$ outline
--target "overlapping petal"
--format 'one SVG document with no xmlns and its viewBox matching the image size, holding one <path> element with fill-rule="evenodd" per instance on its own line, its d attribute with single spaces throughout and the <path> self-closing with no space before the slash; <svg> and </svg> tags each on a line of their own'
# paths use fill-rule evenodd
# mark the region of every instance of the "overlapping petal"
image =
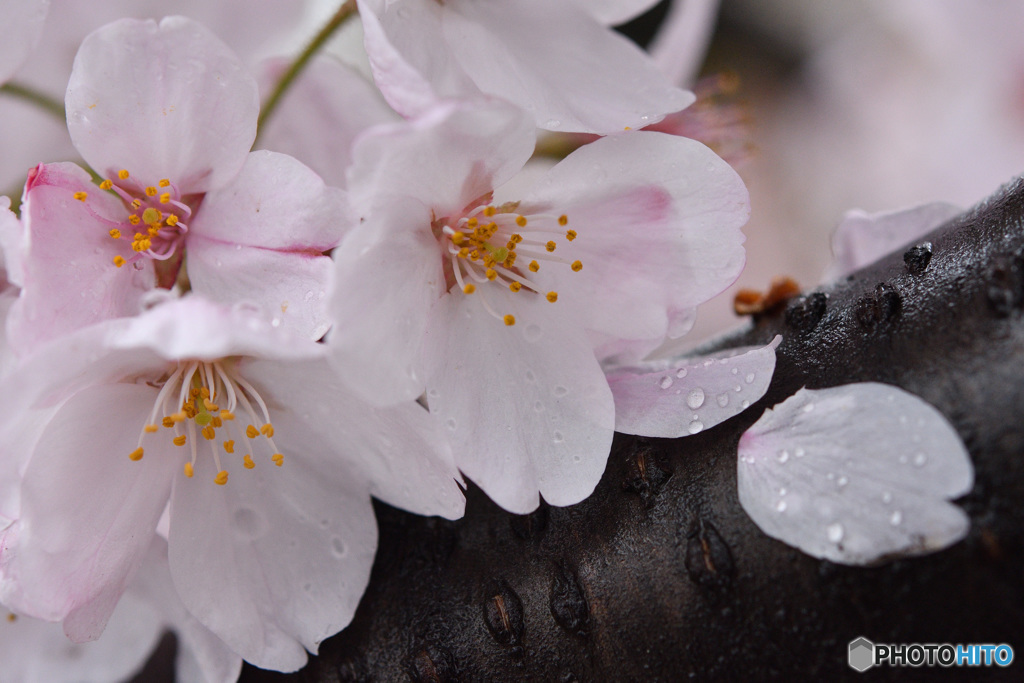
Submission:
<svg viewBox="0 0 1024 683">
<path fill-rule="evenodd" d="M 0 85 L 10 79 L 27 58 L 41 37 L 49 6 L 49 0 L 0 0 L 0 14 L 3 18 L 3 30 L 0 34 Z"/>
</svg>

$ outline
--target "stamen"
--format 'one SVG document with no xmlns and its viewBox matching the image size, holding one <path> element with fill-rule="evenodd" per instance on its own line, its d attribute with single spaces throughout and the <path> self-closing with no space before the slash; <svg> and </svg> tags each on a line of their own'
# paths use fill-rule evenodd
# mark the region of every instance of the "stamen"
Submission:
<svg viewBox="0 0 1024 683">
<path fill-rule="evenodd" d="M 214 480 L 215 483 L 222 486 L 226 484 L 228 480 L 228 472 L 225 470 L 221 470 L 216 476 Z"/>
<path fill-rule="evenodd" d="M 159 431 L 159 425 L 153 424 L 148 424 L 143 427 L 145 433 L 155 433 Z"/>
<path fill-rule="evenodd" d="M 559 215 L 558 222 L 559 225 L 564 227 L 568 223 L 568 219 L 567 215 L 564 214 L 560 216 Z"/>
<path fill-rule="evenodd" d="M 228 440 L 223 442 L 223 447 L 226 452 L 230 454 L 234 452 L 234 444 L 235 444 L 234 440 Z"/>
<path fill-rule="evenodd" d="M 578 272 L 582 269 L 582 265 L 581 261 L 577 260 L 571 264 L 571 268 L 574 272 Z"/>
<path fill-rule="evenodd" d="M 173 438 L 172 441 L 176 446 L 184 446 L 186 442 L 186 435 L 180 435 Z"/>
<path fill-rule="evenodd" d="M 549 302 L 554 303 L 558 300 L 558 296 L 557 292 L 553 291 L 547 293 L 546 297 Z"/>
<path fill-rule="evenodd" d="M 283 465 L 283 461 L 284 457 L 282 453 L 275 453 L 272 457 L 273 462 L 279 467 Z"/>
<path fill-rule="evenodd" d="M 73 194 L 74 199 L 85 202 L 88 196 L 86 192 L 82 191 L 78 191 Z"/>
<path fill-rule="evenodd" d="M 463 286 L 463 290 L 466 295 L 474 293 L 476 289 L 475 285 L 471 283 L 468 283 Z"/>
<path fill-rule="evenodd" d="M 122 169 L 117 174 L 119 179 L 124 180 L 128 178 L 129 177 L 129 173 L 126 169 Z"/>
<path fill-rule="evenodd" d="M 111 190 L 113 186 L 112 180 L 106 179 L 99 184 L 100 189 L 105 190 Z"/>
<path fill-rule="evenodd" d="M 509 289 L 513 292 L 519 292 L 522 287 L 521 283 L 517 281 L 513 281 L 509 286 Z"/>
<path fill-rule="evenodd" d="M 144 454 L 144 449 L 140 446 L 133 451 L 129 454 L 129 458 L 133 461 L 138 461 L 142 459 Z"/>
<path fill-rule="evenodd" d="M 506 326 L 511 326 L 515 325 L 515 318 L 512 314 L 507 314 L 502 318 Z"/>
<path fill-rule="evenodd" d="M 572 241 L 576 239 L 577 235 L 576 231 L 570 229 L 566 232 L 565 236 L 568 241 Z"/>
<path fill-rule="evenodd" d="M 261 433 L 268 438 L 272 438 L 274 435 L 274 427 L 269 423 L 265 423 L 260 429 Z"/>
<path fill-rule="evenodd" d="M 114 239 L 119 239 L 121 236 L 121 232 L 119 229 L 115 228 L 109 231 L 109 235 Z"/>
<path fill-rule="evenodd" d="M 531 272 L 538 272 L 539 270 L 539 265 L 537 261 L 536 260 L 532 260 L 529 265 L 528 267 Z"/>
<path fill-rule="evenodd" d="M 246 428 L 246 435 L 250 438 L 255 438 L 260 434 L 256 427 L 252 425 L 248 425 Z"/>
<path fill-rule="evenodd" d="M 166 178 L 159 180 L 158 184 L 159 186 L 164 188 L 169 186 L 170 184 L 170 180 Z"/>
<path fill-rule="evenodd" d="M 125 260 L 122 256 L 118 255 L 114 257 L 113 262 L 114 265 L 119 268 L 125 264 Z"/>
<path fill-rule="evenodd" d="M 246 454 L 243 459 L 243 466 L 247 469 L 253 469 L 256 465 L 249 454 Z"/>
<path fill-rule="evenodd" d="M 194 474 L 194 469 L 192 463 L 186 462 L 184 465 L 184 473 L 187 478 L 192 478 Z"/>
<path fill-rule="evenodd" d="M 549 252 L 553 252 L 555 251 L 557 246 L 555 242 L 553 241 L 548 241 L 545 246 L 546 250 Z"/>
<path fill-rule="evenodd" d="M 150 197 L 153 197 L 157 196 L 158 192 L 157 188 L 152 186 L 145 187 L 145 194 Z"/>
</svg>

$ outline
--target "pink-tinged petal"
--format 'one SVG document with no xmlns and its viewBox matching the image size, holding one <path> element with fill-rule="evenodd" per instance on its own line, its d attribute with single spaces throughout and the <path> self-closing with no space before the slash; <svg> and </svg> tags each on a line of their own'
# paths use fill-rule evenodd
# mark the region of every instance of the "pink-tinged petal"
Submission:
<svg viewBox="0 0 1024 683">
<path fill-rule="evenodd" d="M 239 172 L 254 139 L 259 108 L 257 84 L 236 55 L 203 25 L 182 17 L 167 17 L 160 22 L 123 19 L 105 26 L 86 37 L 76 57 L 66 96 L 69 132 L 76 147 L 93 168 L 111 178 L 123 167 L 144 185 L 155 185 L 159 179 L 170 178 L 183 194 L 204 192 L 224 185 Z"/>
<path fill-rule="evenodd" d="M 170 493 L 171 479 L 182 463 L 156 441 L 141 461 L 133 462 L 128 457 L 137 447 L 142 425 L 146 424 L 158 391 L 146 385 L 115 384 L 89 387 L 73 396 L 61 407 L 38 442 L 23 478 L 19 518 L 6 534 L 1 554 L 3 569 L 2 595 L 4 602 L 20 612 L 50 620 L 64 619 L 65 633 L 77 643 L 98 638 L 127 583 L 141 562 Z"/>
<path fill-rule="evenodd" d="M 351 221 L 345 192 L 337 188 L 326 186 L 318 175 L 299 161 L 285 154 L 262 150 L 250 153 L 237 177 L 227 186 L 207 194 L 195 218 L 190 224 L 190 237 L 199 236 L 231 245 L 238 244 L 285 252 L 322 253 L 337 246 Z"/>
<path fill-rule="evenodd" d="M 719 0 L 683 0 L 672 3 L 669 12 L 648 47 L 652 59 L 672 83 L 689 86 L 695 81 L 703 63 L 705 54 L 712 35 L 719 8 Z"/>
<path fill-rule="evenodd" d="M 320 642 L 348 625 L 366 585 L 376 548 L 376 525 L 366 485 L 323 456 L 290 451 L 282 439 L 283 465 L 276 468 L 267 453 L 252 454 L 256 467 L 245 470 L 237 454 L 230 462 L 221 459 L 230 476 L 225 486 L 214 485 L 216 469 L 211 457 L 197 459 L 194 477 L 176 479 L 171 501 L 169 551 L 171 572 L 178 592 L 190 613 L 244 658 L 258 667 L 291 672 L 306 664 L 306 649 L 315 653 Z M 303 425 L 299 419 L 290 420 L 283 410 L 274 420 L 282 437 Z"/>
<path fill-rule="evenodd" d="M 24 276 L 20 255 L 24 236 L 23 226 L 17 215 L 10 210 L 11 200 L 6 196 L 0 196 L 0 250 L 3 258 L 4 272 L 0 279 L 0 289 L 6 288 L 8 284 L 22 285 Z"/>
<path fill-rule="evenodd" d="M 849 211 L 833 234 L 832 245 L 834 260 L 823 279 L 827 281 L 837 280 L 922 237 L 945 222 L 962 213 L 962 209 L 948 203 L 936 202 L 901 210 L 871 214 L 858 210 Z"/>
<path fill-rule="evenodd" d="M 357 140 L 352 152 L 353 163 L 348 172 L 350 200 L 360 215 L 369 211 L 385 196 L 399 194 L 417 199 L 434 210 L 437 218 L 459 211 L 513 176 L 532 155 L 535 144 L 535 129 L 524 112 L 501 101 L 480 99 L 468 103 L 449 103 L 440 105 L 414 121 L 376 127 Z"/>
<path fill-rule="evenodd" d="M 815 391 L 804 389 L 767 412 L 741 438 L 739 445 L 738 484 L 740 503 L 763 532 L 813 556 L 844 564 L 863 565 L 890 558 L 934 552 L 959 541 L 967 532 L 970 522 L 961 509 L 946 501 L 966 494 L 973 486 L 973 469 L 967 452 L 956 431 L 937 410 L 912 394 L 884 384 L 862 383 Z"/>
<path fill-rule="evenodd" d="M 444 279 L 437 242 L 427 228 L 431 220 L 429 208 L 412 199 L 396 198 L 372 214 L 367 221 L 349 234 L 333 255 L 336 265 L 333 289 L 329 298 L 329 311 L 335 326 L 326 339 L 339 373 L 359 395 L 378 406 L 416 399 L 423 391 L 423 381 L 417 370 L 417 360 L 420 343 L 427 326 L 430 309 L 444 292 Z"/>
<path fill-rule="evenodd" d="M 443 48 L 442 7 L 440 3 L 417 0 L 357 0 L 364 33 L 364 44 L 374 79 L 383 96 L 394 109 L 405 116 L 418 116 L 433 107 L 441 97 L 478 95 L 479 90 L 458 64 L 451 53 Z"/>
<path fill-rule="evenodd" d="M 244 302 L 254 304 L 274 326 L 314 341 L 321 338 L 330 326 L 327 314 L 325 297 L 334 268 L 330 258 L 318 252 L 281 251 L 215 242 L 195 235 L 189 241 L 189 278 L 194 292 L 225 307 Z"/>
<path fill-rule="evenodd" d="M 3 18 L 3 30 L 0 34 L 0 85 L 10 79 L 25 61 L 41 37 L 49 6 L 49 0 L 0 0 L 0 14 Z"/>
<path fill-rule="evenodd" d="M 650 9 L 657 4 L 658 0 L 573 0 L 580 8 L 596 20 L 606 25 L 615 25 L 623 23 Z M 683 4 L 688 4 L 693 0 L 685 0 Z"/>
<path fill-rule="evenodd" d="M 552 3 L 547 0 L 509 0 L 497 4 L 459 0 L 445 3 L 442 19 L 445 41 L 461 67 L 482 91 L 508 100 L 530 111 L 538 127 L 550 130 L 610 134 L 655 123 L 666 114 L 678 111 L 695 101 L 693 94 L 672 86 L 643 51 L 626 38 L 605 28 L 574 3 Z"/>
<path fill-rule="evenodd" d="M 520 213 L 566 214 L 568 226 L 579 234 L 572 242 L 559 238 L 556 254 L 567 262 L 580 260 L 583 269 L 576 273 L 565 267 L 542 265 L 535 280 L 559 292 L 561 301 L 581 312 L 587 328 L 620 339 L 653 339 L 687 330 L 688 310 L 726 289 L 735 279 L 744 265 L 743 233 L 739 230 L 749 216 L 748 192 L 737 173 L 709 149 L 696 141 L 659 133 L 637 132 L 603 139 L 580 148 L 554 167 L 519 207 Z"/>
<path fill-rule="evenodd" d="M 623 366 L 640 364 L 643 359 L 662 346 L 666 340 L 659 338 L 640 340 L 625 340 L 598 333 L 591 332 L 590 336 L 594 344 L 595 354 L 605 368 L 616 368 Z M 681 337 L 691 330 L 696 321 L 697 308 L 669 311 L 668 338 L 673 339 Z"/>
<path fill-rule="evenodd" d="M 225 643 L 201 624 L 185 607 L 177 593 L 170 574 L 167 545 L 163 538 L 156 536 L 152 541 L 144 561 L 113 617 L 117 619 L 121 606 L 130 599 L 151 604 L 157 608 L 162 619 L 174 632 L 177 638 L 176 677 L 178 682 L 213 683 L 233 683 L 239 676 L 242 664 L 242 658 L 230 650 Z"/>
<path fill-rule="evenodd" d="M 5 683 L 107 683 L 111 681 L 128 680 L 145 662 L 161 636 L 162 626 L 159 616 L 151 606 L 126 595 L 115 610 L 102 637 L 95 642 L 75 643 L 68 640 L 60 624 L 18 615 L 11 622 L 7 617 L 8 612 L 0 605 L 0 659 Z"/>
<path fill-rule="evenodd" d="M 514 314 L 517 321 L 511 328 L 487 312 L 478 298 L 484 294 L 446 296 L 435 308 L 423 348 L 430 413 L 445 426 L 458 467 L 504 509 L 517 513 L 528 513 L 538 506 L 540 494 L 552 505 L 572 505 L 589 496 L 604 471 L 614 429 L 614 403 L 603 374 L 581 329 L 565 322 L 557 308 L 545 301 L 528 301 L 515 295 L 487 295 L 491 304 L 497 310 Z"/>
<path fill-rule="evenodd" d="M 260 135 L 259 146 L 289 154 L 300 159 L 331 185 L 343 188 L 346 184 L 345 172 L 352 160 L 351 149 L 356 136 L 374 125 L 397 122 L 400 118 L 387 104 L 377 89 L 357 71 L 331 58 L 321 57 L 312 62 L 293 85 L 281 103 L 277 114 L 266 123 Z M 266 87 L 275 82 L 291 62 L 277 59 L 264 64 L 262 82 Z"/>
<path fill-rule="evenodd" d="M 463 515 L 465 502 L 460 485 L 462 480 L 454 463 L 450 448 L 439 424 L 417 403 L 413 401 L 387 408 L 374 408 L 354 396 L 322 361 L 284 364 L 266 361 L 246 362 L 242 370 L 269 402 L 289 406 L 291 414 L 304 416 L 295 433 L 287 433 L 281 423 L 276 425 L 277 433 L 302 452 L 340 458 L 350 463 L 345 468 L 360 473 L 371 484 L 370 493 L 390 505 L 423 515 L 438 515 L 455 520 Z"/>
<path fill-rule="evenodd" d="M 119 268 L 112 263 L 115 256 L 130 254 L 119 240 L 112 239 L 108 232 L 125 216 L 125 210 L 119 199 L 98 189 L 84 170 L 71 163 L 40 165 L 31 172 L 26 187 L 23 211 L 24 232 L 17 252 L 7 258 L 19 260 L 23 290 L 8 319 L 7 328 L 11 344 L 16 353 L 27 354 L 41 343 L 85 326 L 113 318 L 133 315 L 140 311 L 142 297 L 155 286 L 154 270 L 148 260 L 140 261 L 141 269 L 128 264 Z M 75 192 L 86 192 L 86 202 L 74 199 Z"/>
<path fill-rule="evenodd" d="M 650 437 L 673 438 L 701 432 L 737 415 L 762 397 L 768 389 L 775 367 L 775 350 L 782 341 L 778 335 L 768 346 L 736 350 L 733 355 L 692 358 L 663 365 L 653 372 L 642 366 L 615 371 L 607 377 L 615 400 L 616 431 Z"/>
</svg>

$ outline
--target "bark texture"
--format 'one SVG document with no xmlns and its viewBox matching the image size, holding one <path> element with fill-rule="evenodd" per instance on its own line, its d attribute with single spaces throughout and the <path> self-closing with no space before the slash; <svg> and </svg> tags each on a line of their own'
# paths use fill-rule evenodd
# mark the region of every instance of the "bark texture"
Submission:
<svg viewBox="0 0 1024 683">
<path fill-rule="evenodd" d="M 246 668 L 242 681 L 564 681 L 807 678 L 826 680 L 857 675 L 846 664 L 847 642 L 862 635 L 875 642 L 1008 643 L 1024 654 L 1024 204 L 1024 187 L 1016 185 L 913 245 L 933 244 L 894 253 L 843 281 L 805 294 L 719 346 L 763 344 L 782 333 L 776 372 L 767 396 L 740 416 L 695 436 L 665 441 L 618 435 L 602 482 L 590 499 L 570 508 L 544 507 L 525 518 L 507 514 L 471 486 L 466 517 L 458 522 L 421 518 L 377 504 L 382 539 L 371 583 L 352 625 L 321 647 L 306 669 L 289 677 Z M 952 422 L 968 447 L 977 472 L 973 491 L 959 502 L 972 519 L 968 538 L 938 554 L 866 568 L 844 567 L 810 557 L 764 535 L 741 510 L 736 493 L 736 450 L 739 436 L 768 408 L 803 387 L 821 388 L 857 381 L 879 381 L 902 387 L 932 404 Z M 926 677 L 937 672 L 926 669 L 873 670 L 874 676 Z M 964 670 L 975 678 L 998 671 Z"/>
</svg>

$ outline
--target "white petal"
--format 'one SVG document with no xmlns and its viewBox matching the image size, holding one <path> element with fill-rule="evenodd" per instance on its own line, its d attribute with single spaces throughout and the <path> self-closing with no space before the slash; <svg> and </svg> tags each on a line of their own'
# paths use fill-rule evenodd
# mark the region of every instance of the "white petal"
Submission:
<svg viewBox="0 0 1024 683">
<path fill-rule="evenodd" d="M 738 474 L 739 499 L 747 513 L 764 532 L 813 556 L 845 564 L 862 565 L 895 556 L 915 555 L 941 550 L 966 535 L 970 521 L 960 509 L 946 501 L 968 493 L 973 483 L 973 467 L 958 434 L 939 412 L 916 396 L 891 386 L 874 383 L 861 383 L 814 391 L 803 389 L 767 413 L 740 438 Z"/>
<path fill-rule="evenodd" d="M 656 4 L 659 0 L 575 0 L 576 4 L 598 21 L 607 25 L 615 25 L 623 23 L 636 16 L 648 10 Z M 689 4 L 690 0 L 686 0 L 685 4 Z"/>
<path fill-rule="evenodd" d="M 3 30 L 0 34 L 0 85 L 12 77 L 26 59 L 41 37 L 49 6 L 49 0 L 0 0 L 0 14 L 3 18 Z"/>
<path fill-rule="evenodd" d="M 672 2 L 668 13 L 648 47 L 651 57 L 671 82 L 686 87 L 691 86 L 703 64 L 706 50 L 712 36 L 720 0 L 678 0 Z"/>
<path fill-rule="evenodd" d="M 749 349 L 738 349 L 732 355 L 690 358 L 668 364 L 654 363 L 615 371 L 608 376 L 616 407 L 616 431 L 652 437 L 673 438 L 698 433 L 737 415 L 762 397 L 770 384 L 776 363 L 775 350 L 783 338 L 777 336 L 768 346 Z"/>
</svg>

